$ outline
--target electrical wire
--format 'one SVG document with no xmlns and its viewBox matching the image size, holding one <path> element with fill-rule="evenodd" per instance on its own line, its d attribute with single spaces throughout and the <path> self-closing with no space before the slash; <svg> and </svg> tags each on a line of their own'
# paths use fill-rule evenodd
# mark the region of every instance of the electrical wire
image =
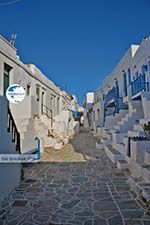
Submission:
<svg viewBox="0 0 150 225">
<path fill-rule="evenodd" d="M 0 6 L 9 5 L 19 2 L 23 1 L 21 0 L 7 0 L 9 1 L 5 0 L 1 0 L 3 1 L 0 0 L 0 5 Z"/>
</svg>

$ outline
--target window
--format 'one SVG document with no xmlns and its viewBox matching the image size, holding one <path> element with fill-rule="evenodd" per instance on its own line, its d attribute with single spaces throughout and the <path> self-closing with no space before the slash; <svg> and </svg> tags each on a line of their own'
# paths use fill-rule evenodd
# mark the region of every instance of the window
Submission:
<svg viewBox="0 0 150 225">
<path fill-rule="evenodd" d="M 37 101 L 41 100 L 40 99 L 40 89 L 38 85 L 36 88 L 36 93 Z"/>
<path fill-rule="evenodd" d="M 3 92 L 5 97 L 6 95 L 6 91 L 9 86 L 10 80 L 10 72 L 12 68 L 13 67 L 11 67 L 5 63 L 4 64 L 4 79 Z"/>
<path fill-rule="evenodd" d="M 53 98 L 51 96 L 50 100 L 50 104 L 52 107 Z"/>
<path fill-rule="evenodd" d="M 56 106 L 56 96 L 52 94 L 51 95 L 51 106 Z"/>
<path fill-rule="evenodd" d="M 57 99 L 57 112 L 59 115 L 59 96 Z"/>
<path fill-rule="evenodd" d="M 128 83 L 130 87 L 131 84 L 131 71 L 129 67 L 128 72 Z"/>
<path fill-rule="evenodd" d="M 97 117 L 99 120 L 100 116 L 100 109 L 97 109 Z"/>
<path fill-rule="evenodd" d="M 56 106 L 56 96 L 54 96 L 54 106 Z"/>
<path fill-rule="evenodd" d="M 42 93 L 41 105 L 43 106 L 44 102 L 45 92 L 42 92 Z"/>
<path fill-rule="evenodd" d="M 93 111 L 93 121 L 95 121 L 95 111 Z"/>
<path fill-rule="evenodd" d="M 135 77 L 138 78 L 139 74 L 138 70 L 135 74 Z"/>
<path fill-rule="evenodd" d="M 127 83 L 126 72 L 124 72 L 123 75 L 123 85 L 124 97 L 128 96 L 127 95 Z"/>
<path fill-rule="evenodd" d="M 146 74 L 144 73 L 148 71 L 148 66 L 146 65 L 142 65 L 141 71 L 142 69 L 142 74 Z"/>
<path fill-rule="evenodd" d="M 27 84 L 27 96 L 31 95 L 30 94 L 30 86 L 31 85 Z"/>
</svg>

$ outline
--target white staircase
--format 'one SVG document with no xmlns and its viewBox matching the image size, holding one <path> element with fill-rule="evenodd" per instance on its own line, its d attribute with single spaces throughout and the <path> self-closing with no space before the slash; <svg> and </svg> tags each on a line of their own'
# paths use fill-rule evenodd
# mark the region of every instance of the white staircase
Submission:
<svg viewBox="0 0 150 225">
<path fill-rule="evenodd" d="M 13 117 L 9 108 L 8 107 L 8 102 L 4 96 L 0 96 L 0 128 L 1 132 L 0 137 L 0 154 L 19 154 L 20 150 L 20 136 L 16 127 L 16 125 Z M 14 188 L 16 186 L 19 184 L 21 175 L 21 165 L 18 163 L 0 163 L 0 204 L 2 203 L 1 202 Z"/>
<path fill-rule="evenodd" d="M 136 124 L 137 121 L 138 123 L 138 119 L 143 117 L 143 113 L 140 109 L 139 111 L 139 108 L 135 108 L 137 109 L 132 109 L 132 111 L 128 113 L 125 117 L 121 119 L 122 120 L 118 122 L 117 125 L 114 126 L 114 129 L 120 132 L 125 133 L 130 129 L 132 129 L 134 124 Z"/>
<path fill-rule="evenodd" d="M 111 129 L 112 128 L 116 125 L 115 124 L 123 118 L 125 117 L 125 116 L 128 112 L 128 110 L 123 109 L 125 110 L 120 110 L 119 113 L 115 114 L 116 115 L 111 115 L 106 117 L 105 126 L 105 128 Z"/>
<path fill-rule="evenodd" d="M 51 147 L 55 149 L 59 149 L 63 148 L 66 143 L 68 143 L 68 139 L 64 136 L 64 132 L 62 133 L 61 134 L 61 130 L 64 131 L 64 124 L 62 123 L 58 124 L 58 125 L 57 129 L 53 129 L 55 128 L 55 124 L 54 122 L 52 127 L 51 121 L 46 115 L 42 115 L 40 118 L 36 118 L 34 122 L 35 132 L 36 136 L 43 140 L 44 147 Z"/>
<path fill-rule="evenodd" d="M 101 143 L 104 145 L 104 148 L 108 156 L 112 155 L 107 153 L 111 150 L 117 162 L 116 163 L 118 168 L 120 169 L 124 169 L 128 168 L 128 163 L 125 161 L 126 159 L 128 148 L 128 137 L 135 136 L 144 135 L 143 129 L 140 123 L 140 119 L 143 118 L 142 102 L 140 101 L 135 101 L 131 103 L 129 103 L 129 111 L 125 112 L 123 117 L 119 117 L 118 115 L 118 120 L 115 125 L 111 129 L 105 128 L 104 129 L 102 133 Z M 121 154 L 122 158 L 117 155 Z M 113 162 L 112 157 L 109 157 Z"/>
<path fill-rule="evenodd" d="M 30 151 L 30 153 L 33 149 L 33 152 L 36 148 L 36 144 L 34 138 L 35 138 L 34 125 L 34 119 L 28 118 L 17 118 L 16 120 L 16 124 L 18 129 L 20 133 L 21 145 L 21 153 L 26 153 Z"/>
</svg>

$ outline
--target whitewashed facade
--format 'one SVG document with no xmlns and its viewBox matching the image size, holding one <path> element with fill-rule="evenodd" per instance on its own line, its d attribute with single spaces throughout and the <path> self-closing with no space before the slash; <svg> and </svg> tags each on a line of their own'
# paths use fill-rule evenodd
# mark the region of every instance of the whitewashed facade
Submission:
<svg viewBox="0 0 150 225">
<path fill-rule="evenodd" d="M 0 149 L 0 153 L 33 153 L 37 148 L 37 142 L 34 137 L 39 137 L 41 152 L 44 146 L 60 148 L 68 142 L 70 136 L 74 135 L 74 128 L 77 124 L 74 123 L 71 113 L 69 111 L 75 103 L 70 95 L 64 91 L 63 91 L 44 75 L 38 67 L 32 64 L 27 65 L 22 62 L 17 55 L 17 49 L 1 36 L 0 37 L 0 106 L 0 127 L 1 131 L 0 138 L 1 145 Z M 0 192 L 3 196 L 10 191 L 20 180 L 20 165 L 11 164 L 7 165 L 0 163 L 0 183 L 4 183 L 0 187 Z M 8 103 L 5 96 L 7 87 L 12 84 L 20 84 L 25 90 L 26 95 L 24 100 L 21 103 L 17 104 Z M 53 133 L 53 139 L 51 136 Z M 13 177 L 11 174 L 13 171 Z"/>
<path fill-rule="evenodd" d="M 84 118 L 84 127 L 87 128 L 88 128 L 92 129 L 93 127 L 93 122 L 92 124 L 93 118 L 93 111 L 92 111 L 94 100 L 94 92 L 88 92 L 85 97 L 85 99 L 83 104 L 84 112 L 83 110 Z"/>
<path fill-rule="evenodd" d="M 100 87 L 95 91 L 94 96 L 93 114 L 95 115 L 92 122 L 93 124 L 95 134 L 99 139 L 97 147 L 104 148 L 110 159 L 117 165 L 119 169 L 124 169 L 129 168 L 134 178 L 140 179 L 144 182 L 150 182 L 150 141 L 133 141 L 131 137 L 144 137 L 145 135 L 143 128 L 144 123 L 150 120 L 150 37 L 148 37 L 143 39 L 140 45 L 131 45 L 130 47 L 117 65 L 111 73 L 111 74 L 107 76 Z"/>
</svg>

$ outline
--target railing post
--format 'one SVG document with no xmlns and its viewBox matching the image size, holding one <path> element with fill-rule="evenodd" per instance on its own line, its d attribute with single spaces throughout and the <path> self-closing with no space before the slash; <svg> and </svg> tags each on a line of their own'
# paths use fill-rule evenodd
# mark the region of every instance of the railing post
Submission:
<svg viewBox="0 0 150 225">
<path fill-rule="evenodd" d="M 10 116 L 9 111 L 7 117 L 8 115 L 8 124 L 7 131 L 10 132 Z"/>
</svg>

